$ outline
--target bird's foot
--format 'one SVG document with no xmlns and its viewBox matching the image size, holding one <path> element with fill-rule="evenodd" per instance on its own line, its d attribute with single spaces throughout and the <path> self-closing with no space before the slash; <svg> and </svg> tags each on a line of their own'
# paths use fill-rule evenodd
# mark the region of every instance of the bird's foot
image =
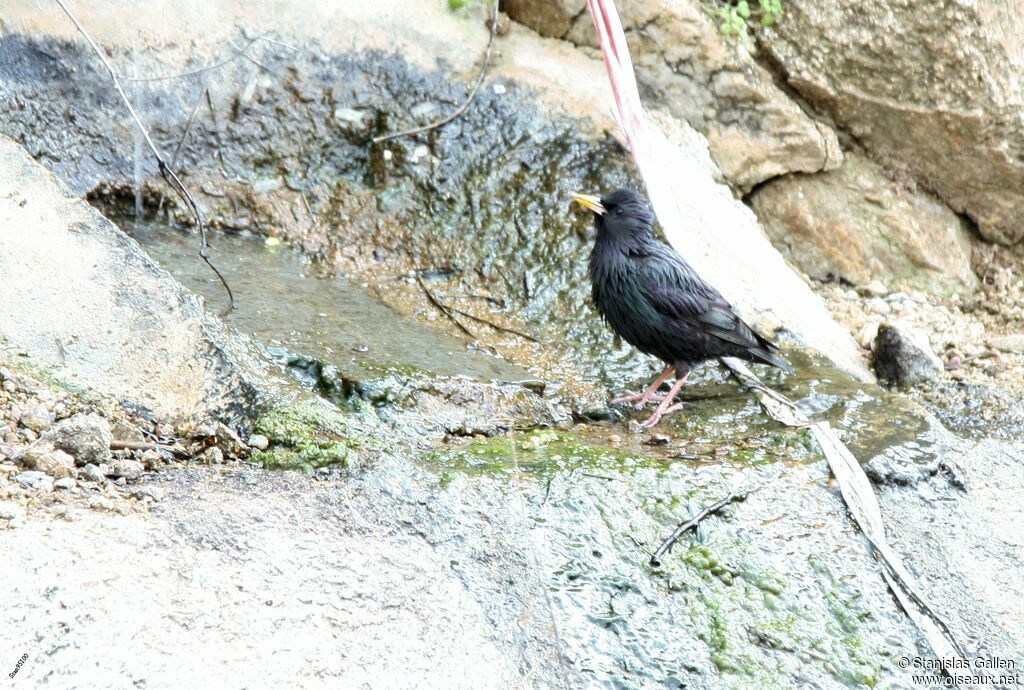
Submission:
<svg viewBox="0 0 1024 690">
<path fill-rule="evenodd" d="M 640 427 L 646 429 L 650 429 L 659 423 L 663 416 L 672 412 L 680 410 L 684 407 L 684 403 L 679 402 L 664 408 L 663 410 L 660 405 L 648 419 L 640 423 Z"/>
</svg>

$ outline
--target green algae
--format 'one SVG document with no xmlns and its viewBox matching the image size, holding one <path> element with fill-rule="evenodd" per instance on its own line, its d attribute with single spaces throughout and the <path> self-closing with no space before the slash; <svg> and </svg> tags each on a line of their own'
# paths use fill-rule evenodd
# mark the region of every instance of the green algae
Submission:
<svg viewBox="0 0 1024 690">
<path fill-rule="evenodd" d="M 333 465 L 349 466 L 357 460 L 359 449 L 367 447 L 368 432 L 364 425 L 357 422 L 355 417 L 323 405 L 312 403 L 296 403 L 276 407 L 259 418 L 254 425 L 254 431 L 267 437 L 271 444 L 270 449 L 252 454 L 252 460 L 268 468 L 287 469 L 313 469 Z"/>
</svg>

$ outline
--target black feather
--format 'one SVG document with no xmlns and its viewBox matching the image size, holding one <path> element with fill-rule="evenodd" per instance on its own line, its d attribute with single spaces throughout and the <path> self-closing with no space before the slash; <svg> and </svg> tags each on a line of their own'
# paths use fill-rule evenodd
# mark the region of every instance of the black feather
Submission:
<svg viewBox="0 0 1024 690">
<path fill-rule="evenodd" d="M 708 359 L 729 356 L 772 365 L 792 372 L 791 366 L 777 354 L 777 347 L 746 324 L 717 290 L 703 280 L 680 255 L 653 235 L 654 216 L 638 195 L 628 190 L 617 190 L 600 199 L 606 213 L 595 216 L 597 238 L 591 254 L 589 267 L 593 301 L 598 311 L 615 332 L 642 352 L 655 356 L 682 371 L 691 365 Z"/>
</svg>

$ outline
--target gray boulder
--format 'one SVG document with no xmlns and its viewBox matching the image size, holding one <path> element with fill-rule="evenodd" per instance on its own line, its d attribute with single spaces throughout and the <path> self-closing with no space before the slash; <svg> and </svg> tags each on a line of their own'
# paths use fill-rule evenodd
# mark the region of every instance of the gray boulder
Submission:
<svg viewBox="0 0 1024 690">
<path fill-rule="evenodd" d="M 79 466 L 91 463 L 98 464 L 108 461 L 110 456 L 111 431 L 107 420 L 95 414 L 77 414 L 56 424 L 44 437 L 58 448 L 72 455 Z"/>
</svg>

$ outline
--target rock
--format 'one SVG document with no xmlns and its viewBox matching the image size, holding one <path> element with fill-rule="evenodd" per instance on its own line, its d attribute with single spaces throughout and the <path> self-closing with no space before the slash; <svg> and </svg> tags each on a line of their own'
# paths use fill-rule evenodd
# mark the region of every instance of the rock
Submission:
<svg viewBox="0 0 1024 690">
<path fill-rule="evenodd" d="M 651 105 L 663 105 L 672 115 L 689 123 L 708 138 L 711 155 L 731 184 L 744 192 L 772 177 L 794 172 L 815 172 L 837 167 L 844 160 L 835 133 L 826 125 L 812 119 L 776 85 L 771 74 L 753 58 L 754 42 L 745 37 L 724 36 L 699 0 L 684 0 L 668 3 L 658 0 L 634 0 L 619 7 L 639 82 Z M 597 47 L 596 34 L 584 0 L 510 0 L 504 5 L 510 17 L 547 36 L 567 39 L 578 45 Z"/>
<path fill-rule="evenodd" d="M 105 475 L 97 465 L 90 464 L 80 468 L 80 478 L 93 482 L 100 483 L 105 482 Z"/>
<path fill-rule="evenodd" d="M 266 450 L 269 445 L 269 439 L 265 436 L 261 434 L 252 434 L 248 440 L 248 445 L 257 450 Z"/>
<path fill-rule="evenodd" d="M 54 482 L 54 489 L 59 490 L 71 490 L 77 487 L 77 483 L 74 478 L 69 477 L 65 477 L 59 479 Z"/>
<path fill-rule="evenodd" d="M 89 507 L 95 510 L 111 511 L 115 508 L 113 502 L 108 498 L 101 496 L 91 496 L 88 501 Z"/>
<path fill-rule="evenodd" d="M 187 292 L 111 222 L 53 176 L 20 145 L 0 135 L 0 188 L 18 189 L 17 195 L 0 197 L 0 227 L 31 227 L 33 232 L 0 232 L 0 332 L 8 339 L 7 344 L 26 354 L 36 366 L 51 368 L 51 374 L 67 383 L 150 410 L 156 416 L 173 419 L 199 415 L 219 415 L 225 406 L 244 407 L 238 391 L 254 395 L 271 387 L 257 368 L 266 362 L 254 357 L 247 342 L 204 313 L 200 299 Z M 44 427 L 42 413 L 33 425 Z"/>
<path fill-rule="evenodd" d="M 926 334 L 906 324 L 884 323 L 879 326 L 873 347 L 873 366 L 879 379 L 903 385 L 917 385 L 937 378 L 945 367 L 931 349 Z"/>
<path fill-rule="evenodd" d="M 27 489 L 38 489 L 46 491 L 50 491 L 53 487 L 54 479 L 48 475 L 40 471 L 24 471 L 13 477 L 18 484 Z"/>
<path fill-rule="evenodd" d="M 1002 352 L 1013 353 L 1024 353 L 1024 334 L 1012 334 L 1010 335 L 993 337 L 988 340 L 988 344 L 993 348 Z"/>
<path fill-rule="evenodd" d="M 889 293 L 883 284 L 898 281 L 936 294 L 971 293 L 978 285 L 971 264 L 971 240 L 966 225 L 950 208 L 926 192 L 909 190 L 887 179 L 881 167 L 856 154 L 849 154 L 840 169 L 813 175 L 794 175 L 774 180 L 760 187 L 752 196 L 751 204 L 773 242 L 793 264 L 809 275 L 838 275 L 856 284 L 871 283 L 876 297 Z"/>
<path fill-rule="evenodd" d="M 110 476 L 123 478 L 128 481 L 133 481 L 138 479 L 144 474 L 144 467 L 142 463 L 134 460 L 115 460 L 107 473 Z"/>
<path fill-rule="evenodd" d="M 148 449 L 142 453 L 141 461 L 147 471 L 151 471 L 156 469 L 162 464 L 163 460 L 160 454 L 160 452 L 154 449 Z"/>
<path fill-rule="evenodd" d="M 819 111 L 829 115 L 837 126 L 849 132 L 871 157 L 898 173 L 908 174 L 937 193 L 953 209 L 971 216 L 984 238 L 1009 245 L 1024 237 L 1024 158 L 1013 154 L 1024 136 L 1024 93 L 1018 76 L 1023 45 L 1015 8 L 999 0 L 939 3 L 922 12 L 919 3 L 882 0 L 843 4 L 826 0 L 786 0 L 784 18 L 763 33 L 759 41 L 767 60 L 777 65 L 780 78 Z"/>
<path fill-rule="evenodd" d="M 223 464 L 224 460 L 223 450 L 215 446 L 209 448 L 200 455 L 200 461 L 206 464 L 215 465 Z"/>
<path fill-rule="evenodd" d="M 53 422 L 53 418 L 49 410 L 44 405 L 40 404 L 27 410 L 20 415 L 19 422 L 23 427 L 37 432 L 41 432 L 49 429 Z"/>
<path fill-rule="evenodd" d="M 149 486 L 141 486 L 133 491 L 132 495 L 139 500 L 150 500 L 154 502 L 158 502 L 162 500 L 163 496 L 163 491 L 157 487 Z"/>
<path fill-rule="evenodd" d="M 510 18 L 528 26 L 544 36 L 556 38 L 564 38 L 570 32 L 576 19 L 586 12 L 586 0 L 505 0 L 504 7 Z"/>
<path fill-rule="evenodd" d="M 873 297 L 883 297 L 887 295 L 889 291 L 885 284 L 876 279 L 863 286 L 859 289 L 860 293 L 866 296 Z"/>
<path fill-rule="evenodd" d="M 888 302 L 879 298 L 872 298 L 867 301 L 864 306 L 866 311 L 870 313 L 882 316 L 888 315 L 892 309 Z"/>
<path fill-rule="evenodd" d="M 13 502 L 7 501 L 0 501 L 0 519 L 11 521 L 23 519 L 25 515 L 25 509 L 21 506 Z"/>
<path fill-rule="evenodd" d="M 217 433 L 217 426 L 213 423 L 206 423 L 196 426 L 190 435 L 191 437 L 200 439 L 214 437 Z"/>
<path fill-rule="evenodd" d="M 56 479 L 71 477 L 76 474 L 74 458 L 61 450 L 54 450 L 37 459 L 34 468 Z"/>
<path fill-rule="evenodd" d="M 130 424 L 119 421 L 111 425 L 110 430 L 111 437 L 120 441 L 141 442 L 145 442 L 146 438 L 142 431 Z"/>
<path fill-rule="evenodd" d="M 57 423 L 51 431 L 46 434 L 46 438 L 55 446 L 73 455 L 78 465 L 105 463 L 110 457 L 110 445 L 112 438 L 108 420 L 95 414 L 77 414 Z"/>
</svg>

